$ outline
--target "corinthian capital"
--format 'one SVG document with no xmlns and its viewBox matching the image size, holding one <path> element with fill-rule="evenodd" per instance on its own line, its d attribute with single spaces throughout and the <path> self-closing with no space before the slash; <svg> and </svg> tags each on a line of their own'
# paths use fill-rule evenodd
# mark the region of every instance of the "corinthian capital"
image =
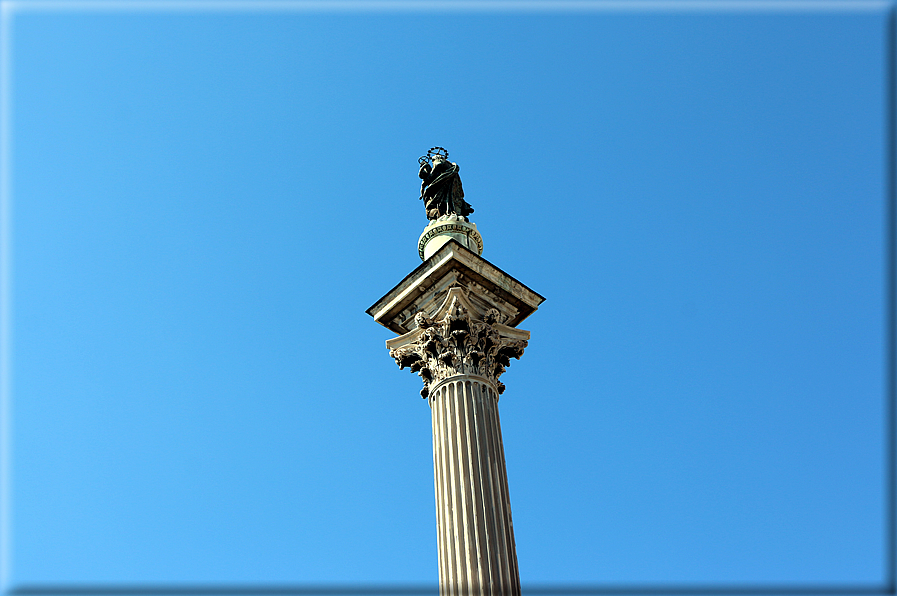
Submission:
<svg viewBox="0 0 897 596">
<path fill-rule="evenodd" d="M 420 312 L 415 315 L 416 329 L 389 342 L 390 354 L 401 369 L 408 368 L 422 378 L 425 384 L 421 392 L 422 397 L 427 398 L 434 386 L 449 378 L 459 375 L 472 375 L 482 377 L 494 385 L 498 394 L 503 392 L 504 386 L 498 379 L 504 373 L 512 358 L 521 358 L 530 333 L 501 324 L 502 315 L 496 308 L 489 308 L 482 312 L 472 305 L 460 288 L 452 288 L 441 307 L 432 318 Z"/>
</svg>

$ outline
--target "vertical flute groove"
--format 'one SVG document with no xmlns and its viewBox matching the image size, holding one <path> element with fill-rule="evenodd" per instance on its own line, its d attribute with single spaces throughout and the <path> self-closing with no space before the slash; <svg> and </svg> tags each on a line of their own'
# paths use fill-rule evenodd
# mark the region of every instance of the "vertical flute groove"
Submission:
<svg viewBox="0 0 897 596">
<path fill-rule="evenodd" d="M 438 394 L 434 394 L 431 398 L 431 403 L 433 426 L 434 448 L 434 475 L 437 517 L 437 526 L 439 583 L 441 587 L 448 583 L 446 567 L 448 556 L 446 550 L 446 519 L 444 509 L 445 498 L 443 493 L 444 481 L 443 472 L 444 468 L 443 455 L 444 437 L 442 431 L 444 422 L 441 409 L 443 401 L 438 399 Z"/>
<path fill-rule="evenodd" d="M 495 413 L 497 437 L 498 439 L 498 453 L 501 460 L 500 469 L 502 470 L 503 478 L 502 486 L 503 494 L 503 501 L 507 510 L 506 518 L 509 544 L 514 545 L 515 543 L 512 515 L 511 513 L 509 491 L 507 479 L 507 468 L 505 459 L 501 429 L 500 416 L 496 407 Z M 520 589 L 519 582 L 519 573 L 517 565 L 516 548 L 510 548 L 508 555 L 512 581 L 516 583 L 515 589 L 519 593 Z"/>
<path fill-rule="evenodd" d="M 483 445 L 482 450 L 484 454 L 481 463 L 485 471 L 483 490 L 483 507 L 486 514 L 485 520 L 490 542 L 490 554 L 492 573 L 492 589 L 500 592 L 502 587 L 501 574 L 501 562 L 497 557 L 498 553 L 496 549 L 497 543 L 497 522 L 494 501 L 492 461 L 493 457 L 492 449 L 489 438 L 491 431 L 488 414 L 489 405 L 483 390 L 482 385 L 478 384 L 480 396 L 480 410 L 482 414 L 480 422 Z"/>
<path fill-rule="evenodd" d="M 507 553 L 508 547 L 505 534 L 506 516 L 501 497 L 502 493 L 501 486 L 504 480 L 501 468 L 502 460 L 501 455 L 498 451 L 498 443 L 496 435 L 498 431 L 495 417 L 496 403 L 494 393 L 487 390 L 487 411 L 488 425 L 490 432 L 490 452 L 492 456 L 490 466 L 493 472 L 492 494 L 494 506 L 496 510 L 497 529 L 496 534 L 497 557 L 501 565 L 501 589 L 503 593 L 509 591 L 512 583 L 507 563 L 508 557 Z"/>
<path fill-rule="evenodd" d="M 449 493 L 452 500 L 452 537 L 454 545 L 455 555 L 453 565 L 457 590 L 463 590 L 466 586 L 463 570 L 464 552 L 460 526 L 463 522 L 460 510 L 460 495 L 458 489 L 458 466 L 457 429 L 459 422 L 457 414 L 457 404 L 451 384 L 446 383 L 446 401 L 449 413 L 449 439 L 447 443 L 449 450 L 449 464 L 450 488 Z"/>
<path fill-rule="evenodd" d="M 455 383 L 447 383 L 449 401 L 450 399 L 453 415 L 452 444 L 454 455 L 452 460 L 454 509 L 456 517 L 455 536 L 456 544 L 459 554 L 456 560 L 457 575 L 459 580 L 459 587 L 463 588 L 469 585 L 468 562 L 468 546 L 465 533 L 466 511 L 466 505 L 463 492 L 463 462 L 462 429 L 463 423 L 461 405 Z"/>
<path fill-rule="evenodd" d="M 469 401 L 469 393 L 465 384 L 461 381 L 455 381 L 459 412 L 459 418 L 463 421 L 459 429 L 459 444 L 462 487 L 462 496 L 464 525 L 463 529 L 466 552 L 466 566 L 467 584 L 473 590 L 477 590 L 480 583 L 479 578 L 479 551 L 475 536 L 476 518 L 476 506 L 473 496 L 472 488 L 474 480 L 471 473 L 470 446 L 470 431 L 471 425 Z"/>
<path fill-rule="evenodd" d="M 483 526 L 484 511 L 482 507 L 482 483 L 479 462 L 480 452 L 477 441 L 478 434 L 477 421 L 477 403 L 479 396 L 477 385 L 468 381 L 464 383 L 467 405 L 469 465 L 468 475 L 471 481 L 470 497 L 472 506 L 473 522 L 473 532 L 476 546 L 477 562 L 477 584 L 481 590 L 488 592 L 489 557 L 486 548 Z"/>
<path fill-rule="evenodd" d="M 448 431 L 450 427 L 449 405 L 446 396 L 446 388 L 442 387 L 439 394 L 442 417 L 442 425 L 441 430 L 443 441 L 441 448 L 442 452 L 442 475 L 443 513 L 445 520 L 445 528 L 444 533 L 446 557 L 445 565 L 446 585 L 448 589 L 447 594 L 454 594 L 457 584 L 455 571 L 453 562 L 455 557 L 455 542 L 452 536 L 453 521 L 452 516 L 450 490 L 449 449 L 450 437 Z"/>
</svg>

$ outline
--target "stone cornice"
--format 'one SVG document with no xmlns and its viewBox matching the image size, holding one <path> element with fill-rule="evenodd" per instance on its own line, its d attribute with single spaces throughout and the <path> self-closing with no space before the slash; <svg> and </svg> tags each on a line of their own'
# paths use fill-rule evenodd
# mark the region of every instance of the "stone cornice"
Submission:
<svg viewBox="0 0 897 596">
<path fill-rule="evenodd" d="M 456 240 L 450 240 L 441 248 L 366 311 L 379 323 L 399 334 L 407 333 L 416 327 L 415 316 L 421 312 L 431 317 L 443 302 L 447 291 L 452 287 L 466 287 L 474 291 L 468 302 L 478 301 L 484 307 L 497 309 L 503 316 L 505 325 L 513 328 L 538 308 L 544 298 L 486 260 L 460 245 Z"/>
</svg>

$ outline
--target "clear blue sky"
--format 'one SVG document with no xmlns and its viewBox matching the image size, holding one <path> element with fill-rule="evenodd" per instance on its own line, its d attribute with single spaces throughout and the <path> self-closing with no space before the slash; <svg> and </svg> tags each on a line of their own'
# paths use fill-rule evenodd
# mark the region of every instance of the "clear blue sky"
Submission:
<svg viewBox="0 0 897 596">
<path fill-rule="evenodd" d="M 417 377 L 395 367 L 383 344 L 391 335 L 363 311 L 418 265 L 417 238 L 427 221 L 418 197 L 417 158 L 433 145 L 445 146 L 456 161 L 485 244 L 483 256 L 548 299 L 521 327 L 533 332 L 527 353 L 507 371 L 500 408 L 522 583 L 879 583 L 885 571 L 886 212 L 885 41 L 888 4 L 679 5 L 566 11 L 494 5 L 492 9 L 305 10 L 294 4 L 266 10 L 171 4 L 167 10 L 90 10 L 77 3 L 53 5 L 5 2 L 8 57 L 10 312 L 9 556 L 12 585 L 59 583 L 435 583 L 437 576 L 430 420 Z"/>
</svg>

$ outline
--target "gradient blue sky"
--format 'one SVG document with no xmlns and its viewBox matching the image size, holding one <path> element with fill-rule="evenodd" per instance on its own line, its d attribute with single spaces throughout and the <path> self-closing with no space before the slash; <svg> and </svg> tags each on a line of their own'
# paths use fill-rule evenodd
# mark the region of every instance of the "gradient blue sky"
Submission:
<svg viewBox="0 0 897 596">
<path fill-rule="evenodd" d="M 435 583 L 437 576 L 430 420 L 417 377 L 395 367 L 383 344 L 391 335 L 363 311 L 420 263 L 415 245 L 426 220 L 418 198 L 417 157 L 436 144 L 456 160 L 485 245 L 483 256 L 548 299 L 522 326 L 533 333 L 526 355 L 506 372 L 501 414 L 522 583 L 879 583 L 885 571 L 886 219 L 886 3 L 594 4 L 564 9 L 515 3 L 319 9 L 307 4 L 98 4 L 3 2 L 6 80 L 8 360 L 7 585 L 102 583 Z"/>
</svg>

